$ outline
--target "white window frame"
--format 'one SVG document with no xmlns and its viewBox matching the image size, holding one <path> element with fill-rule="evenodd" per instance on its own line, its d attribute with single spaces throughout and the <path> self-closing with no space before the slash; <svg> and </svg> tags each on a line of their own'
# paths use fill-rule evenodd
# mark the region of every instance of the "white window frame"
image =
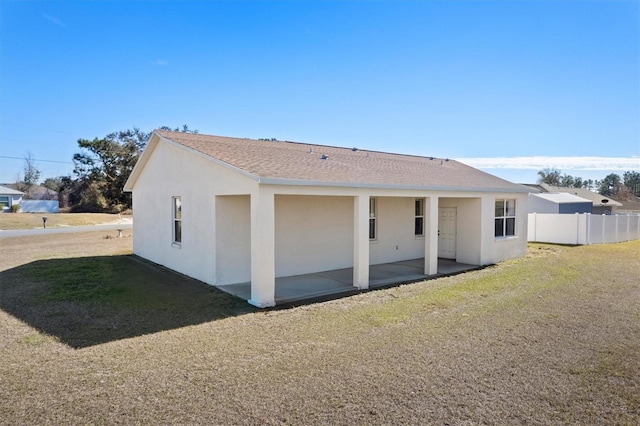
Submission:
<svg viewBox="0 0 640 426">
<path fill-rule="evenodd" d="M 424 207 L 425 203 L 423 198 L 415 198 L 415 209 L 414 232 L 415 237 L 424 237 Z M 418 224 L 420 221 L 420 232 L 418 232 Z"/>
<path fill-rule="evenodd" d="M 9 208 L 12 206 L 12 200 L 11 196 L 0 196 L 0 199 L 6 199 L 6 205 L 4 205 L 5 203 L 1 201 L 0 202 L 0 209 Z"/>
<path fill-rule="evenodd" d="M 172 245 L 180 247 L 182 243 L 182 202 L 180 196 L 173 196 L 172 199 Z"/>
<path fill-rule="evenodd" d="M 377 199 L 372 196 L 369 200 L 369 241 L 373 241 L 377 240 Z"/>
<path fill-rule="evenodd" d="M 516 215 L 517 207 L 516 198 L 504 198 L 502 199 L 496 199 L 495 202 L 494 235 L 496 239 L 504 239 L 517 237 L 516 227 L 517 223 Z M 512 223 L 512 234 L 507 234 L 509 228 L 508 223 Z M 499 211 L 498 203 L 502 203 L 501 211 Z M 500 229 L 498 229 L 498 221 L 501 221 Z M 512 209 L 510 209 L 510 203 L 512 203 Z"/>
</svg>

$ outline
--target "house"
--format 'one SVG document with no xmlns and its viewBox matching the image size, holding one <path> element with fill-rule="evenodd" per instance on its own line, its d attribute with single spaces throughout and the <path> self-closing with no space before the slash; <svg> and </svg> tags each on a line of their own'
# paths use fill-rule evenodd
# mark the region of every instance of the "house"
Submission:
<svg viewBox="0 0 640 426">
<path fill-rule="evenodd" d="M 584 199 L 592 201 L 592 208 L 591 213 L 600 215 L 603 214 L 615 214 L 617 208 L 622 206 L 622 204 L 615 200 L 604 196 L 598 193 L 585 188 L 575 188 L 554 186 L 543 183 L 536 185 L 527 185 L 544 193 L 561 193 L 572 194 Z"/>
<path fill-rule="evenodd" d="M 528 208 L 529 213 L 547 213 L 564 214 L 587 213 L 592 213 L 593 201 L 582 198 L 572 194 L 564 193 L 529 193 Z"/>
<path fill-rule="evenodd" d="M 2 212 L 11 212 L 12 206 L 15 205 L 19 205 L 21 201 L 24 194 L 23 192 L 4 186 L 0 186 L 0 207 Z"/>
<path fill-rule="evenodd" d="M 125 185 L 125 190 L 132 192 L 134 218 L 134 252 L 141 257 L 220 288 L 238 284 L 246 286 L 248 302 L 259 307 L 275 306 L 279 285 L 297 286 L 305 275 L 333 271 L 351 288 L 366 289 L 371 287 L 370 274 L 374 267 L 397 262 L 403 267 L 411 261 L 424 276 L 437 275 L 439 258 L 470 265 L 486 265 L 525 255 L 527 250 L 527 200 L 529 188 L 506 181 L 453 160 L 284 141 L 257 140 L 155 130 Z"/>
<path fill-rule="evenodd" d="M 19 191 L 22 190 L 29 191 L 25 193 L 24 199 L 37 200 L 58 200 L 58 193 L 48 188 L 41 185 L 35 184 L 29 186 L 23 183 L 4 183 L 0 185 Z"/>
</svg>

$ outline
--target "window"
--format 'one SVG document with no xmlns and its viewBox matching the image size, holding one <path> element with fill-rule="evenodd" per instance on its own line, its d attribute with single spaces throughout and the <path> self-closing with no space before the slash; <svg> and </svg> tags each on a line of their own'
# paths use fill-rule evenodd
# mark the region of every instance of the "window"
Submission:
<svg viewBox="0 0 640 426">
<path fill-rule="evenodd" d="M 181 214 L 181 197 L 173 197 L 173 243 L 181 243 L 182 239 Z"/>
<path fill-rule="evenodd" d="M 415 199 L 415 223 L 414 232 L 416 236 L 424 236 L 424 199 Z"/>
<path fill-rule="evenodd" d="M 515 236 L 516 204 L 516 199 L 502 199 L 495 201 L 495 237 L 502 237 Z"/>
<path fill-rule="evenodd" d="M 9 197 L 7 196 L 0 196 L 0 209 L 5 209 L 3 208 L 9 207 Z"/>
<path fill-rule="evenodd" d="M 369 240 L 376 240 L 376 229 L 377 231 L 376 222 L 376 198 L 370 198 L 369 203 Z"/>
</svg>

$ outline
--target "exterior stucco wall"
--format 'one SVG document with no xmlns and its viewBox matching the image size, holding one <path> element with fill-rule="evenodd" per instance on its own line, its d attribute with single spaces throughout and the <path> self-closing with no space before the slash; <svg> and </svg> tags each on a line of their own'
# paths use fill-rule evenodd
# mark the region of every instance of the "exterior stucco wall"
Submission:
<svg viewBox="0 0 640 426">
<path fill-rule="evenodd" d="M 462 263 L 477 265 L 481 264 L 480 248 L 482 223 L 481 218 L 481 198 L 439 198 L 439 207 L 455 207 L 457 215 L 456 230 L 456 261 Z"/>
<path fill-rule="evenodd" d="M 210 284 L 215 284 L 215 209 L 214 202 L 216 194 L 248 194 L 258 185 L 253 181 L 197 155 L 167 143 L 159 143 L 137 180 L 133 192 L 134 230 L 134 253 L 149 260 Z M 178 245 L 172 244 L 172 196 L 180 196 L 182 203 L 182 243 Z"/>
<path fill-rule="evenodd" d="M 377 197 L 377 219 L 377 238 L 370 242 L 370 264 L 372 265 L 424 257 L 425 247 L 424 236 L 415 236 L 415 198 L 395 197 Z"/>
<path fill-rule="evenodd" d="M 521 257 L 527 254 L 527 234 L 528 212 L 528 195 L 525 193 L 497 193 L 482 197 L 482 215 L 483 219 L 482 232 L 482 246 L 481 265 L 491 264 L 510 259 Z M 496 199 L 516 199 L 516 235 L 512 237 L 497 238 L 494 236 L 495 202 Z"/>
<path fill-rule="evenodd" d="M 352 197 L 320 196 L 301 196 L 275 195 L 275 265 L 276 277 L 289 276 L 345 268 L 353 266 L 353 201 Z"/>
<path fill-rule="evenodd" d="M 249 282 L 251 278 L 251 234 L 250 195 L 240 195 L 238 196 L 217 196 L 215 200 L 216 244 L 215 243 L 216 284 L 220 285 L 236 283 Z"/>
</svg>

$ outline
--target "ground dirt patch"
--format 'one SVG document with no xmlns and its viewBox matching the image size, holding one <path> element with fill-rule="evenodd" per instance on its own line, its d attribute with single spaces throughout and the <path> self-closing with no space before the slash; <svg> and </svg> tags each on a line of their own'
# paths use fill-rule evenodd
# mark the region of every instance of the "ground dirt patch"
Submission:
<svg viewBox="0 0 640 426">
<path fill-rule="evenodd" d="M 6 249 L 7 238 L 0 249 L 1 283 L 3 310 L 0 314 L 0 424 L 127 424 L 132 423 L 237 424 L 638 424 L 640 417 L 640 242 L 578 247 L 531 245 L 528 257 L 452 277 L 381 290 L 329 302 L 271 311 L 241 311 L 242 306 L 200 294 L 203 285 L 131 257 L 129 239 L 106 239 L 98 233 L 18 238 L 10 242 L 18 254 Z M 174 318 L 159 328 L 104 338 L 106 317 L 103 308 L 123 318 L 117 328 L 135 327 L 167 317 Z M 65 272 L 79 272 L 88 264 L 99 263 L 88 276 L 87 296 L 76 279 L 68 289 L 51 287 Z M 159 293 L 145 300 L 134 287 L 144 274 L 128 280 L 137 267 L 156 271 L 141 286 L 140 294 Z M 23 300 L 31 311 L 28 315 L 4 306 L 5 285 L 14 300 Z M 181 324 L 179 319 L 193 315 L 190 310 L 201 312 L 199 320 Z M 171 302 L 169 297 L 179 298 L 182 290 L 189 303 Z M 129 289 L 123 292 L 107 290 L 116 283 Z M 50 331 L 44 326 L 51 320 L 57 325 Z M 63 334 L 66 328 L 75 329 L 77 334 Z"/>
</svg>

